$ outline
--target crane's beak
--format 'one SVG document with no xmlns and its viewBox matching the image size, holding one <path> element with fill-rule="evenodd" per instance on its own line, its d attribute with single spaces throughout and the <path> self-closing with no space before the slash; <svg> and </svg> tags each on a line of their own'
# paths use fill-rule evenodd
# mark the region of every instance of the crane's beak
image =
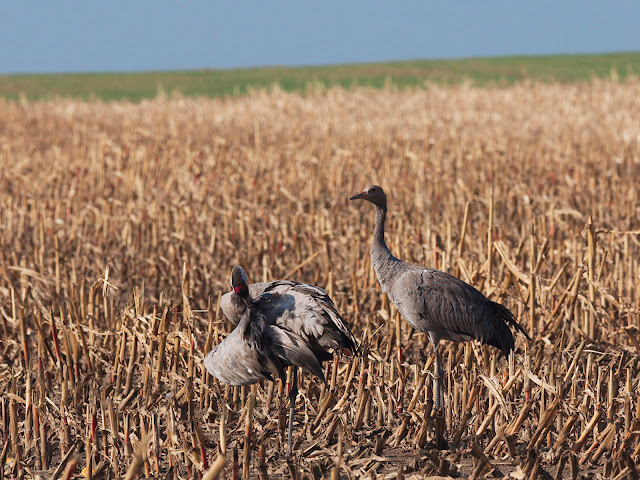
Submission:
<svg viewBox="0 0 640 480">
<path fill-rule="evenodd" d="M 364 192 L 357 194 L 349 198 L 349 200 L 356 200 L 366 198 L 366 197 L 368 194 L 365 190 Z"/>
</svg>

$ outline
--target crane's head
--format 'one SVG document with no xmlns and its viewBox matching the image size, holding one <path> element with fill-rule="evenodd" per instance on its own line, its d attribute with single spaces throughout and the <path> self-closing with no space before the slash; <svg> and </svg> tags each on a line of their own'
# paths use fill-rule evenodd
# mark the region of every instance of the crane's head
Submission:
<svg viewBox="0 0 640 480">
<path fill-rule="evenodd" d="M 230 282 L 234 293 L 242 297 L 248 296 L 248 279 L 246 274 L 242 267 L 238 266 L 234 266 L 231 273 Z"/>
<path fill-rule="evenodd" d="M 360 193 L 349 198 L 349 200 L 356 200 L 361 199 L 366 200 L 372 203 L 377 206 L 386 208 L 387 202 L 385 193 L 381 187 L 376 185 L 372 185 L 364 189 L 364 191 Z"/>
</svg>

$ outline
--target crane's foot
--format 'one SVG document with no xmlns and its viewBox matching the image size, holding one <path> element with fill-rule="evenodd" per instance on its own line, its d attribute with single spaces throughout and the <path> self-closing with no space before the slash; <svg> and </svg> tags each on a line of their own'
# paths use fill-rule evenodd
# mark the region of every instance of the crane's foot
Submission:
<svg viewBox="0 0 640 480">
<path fill-rule="evenodd" d="M 293 424 L 293 420 L 295 413 L 295 409 L 294 407 L 295 403 L 292 403 L 290 409 L 288 427 L 287 441 L 287 445 L 286 458 L 290 458 L 292 455 L 292 436 Z M 295 402 L 295 400 L 292 401 Z"/>
<path fill-rule="evenodd" d="M 448 443 L 445 437 L 445 423 L 444 410 L 441 408 L 436 411 L 435 420 L 435 444 L 436 448 L 440 450 L 444 450 L 448 449 Z"/>
<path fill-rule="evenodd" d="M 287 444 L 287 449 L 286 458 L 290 458 L 292 454 L 292 436 L 293 424 L 295 413 L 295 403 L 297 396 L 298 391 L 297 378 L 297 367 L 293 366 L 292 380 L 289 395 L 290 406 L 288 427 Z"/>
</svg>

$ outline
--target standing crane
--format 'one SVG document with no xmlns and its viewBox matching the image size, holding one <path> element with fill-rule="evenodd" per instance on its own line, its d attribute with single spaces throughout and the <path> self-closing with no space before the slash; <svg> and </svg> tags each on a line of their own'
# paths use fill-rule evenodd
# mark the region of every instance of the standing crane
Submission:
<svg viewBox="0 0 640 480">
<path fill-rule="evenodd" d="M 228 337 L 205 356 L 204 364 L 210 374 L 222 382 L 232 386 L 250 385 L 264 378 L 273 381 L 276 376 L 286 381 L 285 367 L 292 366 L 293 372 L 289 395 L 290 407 L 288 429 L 287 456 L 291 456 L 293 420 L 298 389 L 297 384 L 297 369 L 303 368 L 326 383 L 321 362 L 333 358 L 328 348 L 356 351 L 356 343 L 347 326 L 336 311 L 333 303 L 324 290 L 314 286 L 280 281 L 267 284 L 249 285 L 245 271 L 236 265 L 231 272 L 232 295 L 226 294 L 223 311 L 228 318 L 237 325 Z M 310 299 L 316 296 L 324 307 L 320 310 Z M 261 293 L 254 298 L 250 290 Z M 307 292 L 309 299 L 299 292 Z M 240 301 L 245 305 L 243 310 Z"/>
<path fill-rule="evenodd" d="M 520 331 L 528 338 L 527 332 L 518 324 L 514 314 L 504 306 L 488 299 L 478 290 L 456 277 L 436 269 L 413 264 L 400 260 L 392 255 L 385 242 L 384 229 L 387 210 L 387 198 L 382 188 L 373 184 L 360 193 L 353 196 L 348 200 L 365 200 L 375 205 L 375 223 L 370 251 L 371 261 L 382 289 L 388 296 L 402 316 L 417 330 L 426 334 L 435 351 L 434 382 L 434 403 L 437 410 L 441 411 L 444 401 L 442 389 L 442 364 L 438 349 L 439 341 L 443 339 L 458 342 L 476 339 L 485 344 L 489 344 L 501 350 L 507 358 L 514 348 L 514 338 L 509 325 Z"/>
</svg>

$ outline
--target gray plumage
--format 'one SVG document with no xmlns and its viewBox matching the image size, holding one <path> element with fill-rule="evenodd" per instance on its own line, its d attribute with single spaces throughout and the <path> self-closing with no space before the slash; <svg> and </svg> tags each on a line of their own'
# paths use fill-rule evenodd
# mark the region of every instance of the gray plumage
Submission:
<svg viewBox="0 0 640 480">
<path fill-rule="evenodd" d="M 237 266 L 232 269 L 231 279 L 232 291 L 222 297 L 221 304 L 224 313 L 231 322 L 237 325 L 230 335 L 205 356 L 204 364 L 210 374 L 224 383 L 234 386 L 253 384 L 262 379 L 273 380 L 277 376 L 286 381 L 284 369 L 289 366 L 293 366 L 293 376 L 289 394 L 290 404 L 287 455 L 291 455 L 293 420 L 297 391 L 297 368 L 303 368 L 326 383 L 321 362 L 333 358 L 327 348 L 356 350 L 356 343 L 348 327 L 337 312 L 333 303 L 324 290 L 313 286 L 285 281 L 249 285 L 246 274 L 241 267 Z"/>
<path fill-rule="evenodd" d="M 462 342 L 476 339 L 485 344 L 489 344 L 500 349 L 507 357 L 514 347 L 514 338 L 508 324 L 521 329 L 512 313 L 504 306 L 488 299 L 472 286 L 445 272 L 404 262 L 375 248 L 371 256 L 373 265 L 382 288 L 401 314 L 416 330 L 429 334 L 432 343 L 437 344 L 440 339 Z"/>
<path fill-rule="evenodd" d="M 353 196 L 349 200 L 364 199 L 375 205 L 375 224 L 370 253 L 372 263 L 382 289 L 388 296 L 403 317 L 417 330 L 427 334 L 434 348 L 436 356 L 434 377 L 437 381 L 434 389 L 436 407 L 441 408 L 443 402 L 440 378 L 442 367 L 437 347 L 441 339 L 458 342 L 476 339 L 483 343 L 498 347 L 507 357 L 514 348 L 514 339 L 509 325 L 525 333 L 512 313 L 504 306 L 488 299 L 476 289 L 458 278 L 436 269 L 420 266 L 399 260 L 391 254 L 384 240 L 384 227 L 387 210 L 386 196 L 381 187 L 374 185 L 366 188 L 362 193 Z"/>
<path fill-rule="evenodd" d="M 349 327 L 339 314 L 333 302 L 325 290 L 316 286 L 285 280 L 279 280 L 270 282 L 248 284 L 249 294 L 252 298 L 257 298 L 264 294 L 270 294 L 270 302 L 265 302 L 262 307 L 263 311 L 270 322 L 303 338 L 310 343 L 314 350 L 330 348 L 337 350 L 346 349 L 354 353 L 357 349 L 357 343 L 351 332 Z M 245 303 L 239 295 L 232 291 L 221 296 L 220 306 L 225 316 L 236 326 L 247 308 Z"/>
<path fill-rule="evenodd" d="M 266 294 L 251 301 L 251 307 L 246 309 L 238 325 L 222 342 L 206 355 L 204 363 L 210 374 L 224 383 L 233 386 L 249 385 L 263 379 L 273 380 L 276 376 L 285 380 L 284 369 L 289 366 L 303 367 L 324 382 L 325 380 L 320 361 L 307 341 L 295 333 L 272 323 L 265 313 L 265 306 L 271 302 L 270 294 Z"/>
</svg>

